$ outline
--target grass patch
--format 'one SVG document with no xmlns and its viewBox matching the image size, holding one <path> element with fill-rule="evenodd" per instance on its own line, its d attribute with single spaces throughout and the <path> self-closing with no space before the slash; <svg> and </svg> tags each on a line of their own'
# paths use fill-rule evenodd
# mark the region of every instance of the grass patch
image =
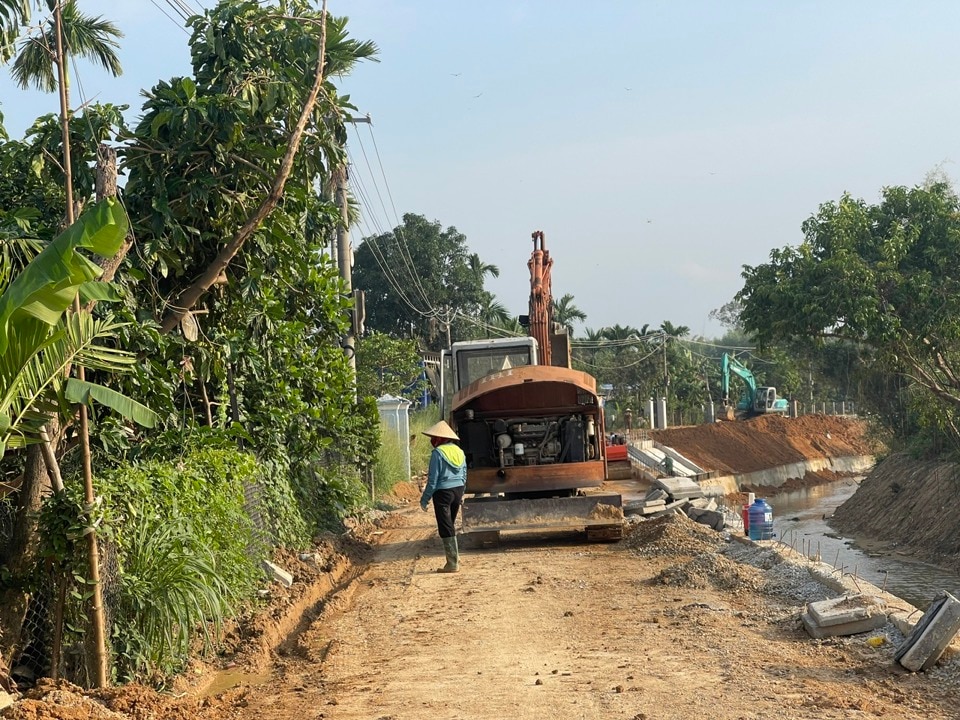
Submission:
<svg viewBox="0 0 960 720">
<path fill-rule="evenodd" d="M 375 489 L 377 494 L 388 494 L 396 483 L 408 481 L 413 477 L 426 474 L 432 447 L 422 432 L 439 420 L 439 410 L 435 405 L 429 408 L 409 413 L 410 437 L 400 438 L 385 425 L 381 425 L 381 441 L 374 470 Z M 408 451 L 410 459 L 410 476 L 407 475 L 406 456 Z"/>
</svg>

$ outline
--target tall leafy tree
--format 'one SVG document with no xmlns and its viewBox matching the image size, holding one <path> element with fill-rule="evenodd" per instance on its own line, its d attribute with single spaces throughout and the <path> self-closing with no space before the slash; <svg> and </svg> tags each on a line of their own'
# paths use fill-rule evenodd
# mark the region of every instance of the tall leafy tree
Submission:
<svg viewBox="0 0 960 720">
<path fill-rule="evenodd" d="M 475 270 L 479 257 L 472 263 L 465 236 L 453 227 L 443 228 L 439 222 L 430 222 L 423 215 L 404 214 L 403 224 L 388 233 L 365 238 L 356 251 L 353 280 L 355 286 L 367 292 L 367 327 L 397 336 L 409 335 L 411 330 L 428 345 L 435 348 L 445 345 L 448 326 L 452 341 L 476 335 L 470 319 L 479 317 L 488 297 L 483 288 L 483 273 Z"/>
<path fill-rule="evenodd" d="M 743 269 L 744 287 L 736 297 L 743 305 L 740 321 L 763 345 L 782 340 L 803 340 L 820 344 L 831 337 L 870 349 L 873 365 L 904 374 L 921 392 L 921 404 L 933 401 L 941 412 L 925 415 L 941 429 L 960 441 L 960 321 L 960 202 L 951 188 L 942 182 L 925 187 L 892 187 L 884 189 L 880 203 L 873 205 L 845 194 L 839 201 L 826 203 L 803 224 L 803 244 L 772 251 L 769 263 Z"/>
<path fill-rule="evenodd" d="M 361 395 L 377 398 L 387 394 L 415 399 L 421 390 L 419 379 L 422 373 L 421 357 L 417 350 L 415 341 L 411 339 L 396 339 L 381 333 L 373 332 L 360 339 L 357 346 L 358 389 Z"/>
<path fill-rule="evenodd" d="M 341 216 L 337 207 L 316 190 L 331 186 L 331 170 L 345 163 L 346 120 L 355 109 L 333 82 L 363 60 L 375 59 L 376 45 L 350 37 L 346 18 L 327 16 L 322 78 L 315 103 L 310 104 L 318 76 L 322 16 L 305 0 L 289 0 L 278 7 L 249 0 L 225 0 L 191 21 L 192 74 L 159 82 L 146 94 L 143 115 L 123 156 L 128 175 L 125 196 L 139 246 L 129 258 L 127 314 L 161 322 L 162 335 L 152 325 L 130 333 L 125 341 L 147 359 L 128 382 L 148 389 L 159 407 L 186 427 L 243 428 L 266 473 L 272 499 L 296 496 L 301 517 L 273 521 L 278 538 L 294 542 L 331 514 L 348 511 L 362 496 L 355 463 L 377 444 L 376 410 L 368 401 L 357 400 L 348 363 L 338 342 L 347 330 L 351 300 L 325 250 Z M 230 246 L 232 255 L 218 276 L 187 307 L 173 308 Z M 306 130 L 282 188 L 277 187 L 293 125 L 304 116 Z M 279 200 L 283 199 L 251 225 L 267 198 Z M 243 228 L 250 230 L 242 243 L 233 244 Z M 175 309 L 182 322 L 166 323 Z"/>
</svg>

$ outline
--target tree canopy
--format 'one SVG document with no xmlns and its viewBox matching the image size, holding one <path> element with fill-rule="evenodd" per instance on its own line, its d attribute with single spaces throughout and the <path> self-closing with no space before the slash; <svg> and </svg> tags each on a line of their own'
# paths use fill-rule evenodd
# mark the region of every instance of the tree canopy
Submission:
<svg viewBox="0 0 960 720">
<path fill-rule="evenodd" d="M 798 339 L 822 345 L 828 338 L 846 341 L 868 349 L 872 363 L 889 371 L 902 372 L 944 409 L 938 421 L 955 434 L 954 416 L 960 411 L 960 202 L 948 184 L 936 183 L 926 187 L 891 187 L 883 190 L 881 201 L 873 205 L 845 194 L 839 201 L 826 203 L 803 224 L 803 244 L 772 251 L 769 263 L 743 268 L 744 286 L 736 298 L 743 306 L 740 318 L 743 327 L 763 344 Z"/>
<path fill-rule="evenodd" d="M 446 344 L 447 325 L 453 341 L 475 336 L 476 317 L 491 313 L 491 298 L 483 289 L 484 278 L 496 268 L 483 264 L 475 253 L 469 252 L 466 237 L 453 226 L 443 229 L 439 222 L 427 220 L 424 216 L 409 213 L 404 215 L 402 224 L 390 232 L 364 238 L 356 251 L 353 279 L 354 286 L 366 292 L 366 327 L 398 337 L 416 336 L 430 347 L 437 348 Z"/>
</svg>

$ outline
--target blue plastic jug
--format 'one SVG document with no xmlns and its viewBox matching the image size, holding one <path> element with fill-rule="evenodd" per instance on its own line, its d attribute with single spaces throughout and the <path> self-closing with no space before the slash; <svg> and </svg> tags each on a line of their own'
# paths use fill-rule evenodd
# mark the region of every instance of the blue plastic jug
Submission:
<svg viewBox="0 0 960 720">
<path fill-rule="evenodd" d="M 749 507 L 749 536 L 751 540 L 769 540 L 774 537 L 773 526 L 773 509 L 763 498 L 759 498 Z"/>
</svg>

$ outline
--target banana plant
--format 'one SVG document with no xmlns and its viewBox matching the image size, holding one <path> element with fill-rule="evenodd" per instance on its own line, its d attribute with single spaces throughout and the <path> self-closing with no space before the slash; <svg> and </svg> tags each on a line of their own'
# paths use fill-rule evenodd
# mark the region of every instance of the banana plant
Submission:
<svg viewBox="0 0 960 720">
<path fill-rule="evenodd" d="M 67 414 L 71 402 L 87 402 L 93 398 L 143 426 L 154 427 L 157 417 L 149 408 L 106 387 L 68 377 L 69 368 L 75 363 L 96 371 L 119 372 L 136 362 L 133 355 L 106 345 L 121 326 L 110 317 L 95 319 L 89 311 L 65 313 L 78 294 L 85 299 L 109 300 L 114 295 L 106 284 L 97 282 L 103 269 L 79 252 L 82 248 L 104 256 L 114 255 L 127 232 L 127 219 L 117 201 L 109 199 L 95 205 L 40 252 L 3 290 L 0 300 L 0 457 L 8 449 L 40 441 L 42 428 L 53 413 Z"/>
</svg>

